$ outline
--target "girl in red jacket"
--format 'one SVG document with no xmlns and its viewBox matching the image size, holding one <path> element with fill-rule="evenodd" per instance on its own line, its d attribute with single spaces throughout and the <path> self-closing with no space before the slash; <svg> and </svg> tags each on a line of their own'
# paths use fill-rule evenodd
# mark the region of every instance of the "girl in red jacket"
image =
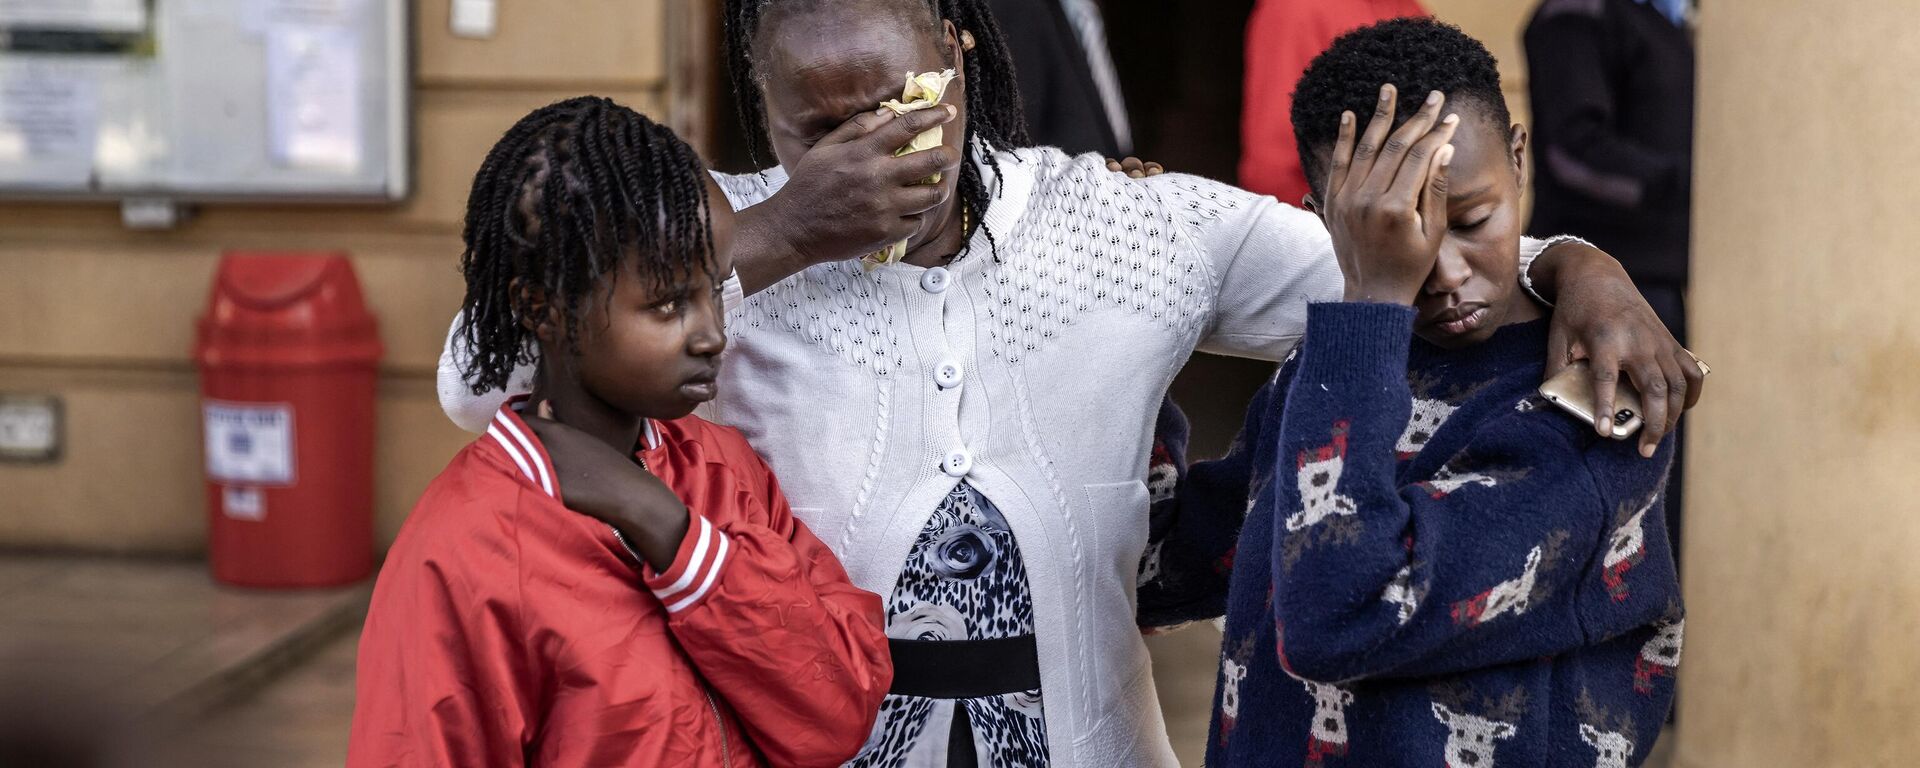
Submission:
<svg viewBox="0 0 1920 768">
<path fill-rule="evenodd" d="M 466 224 L 464 337 L 475 353 L 465 374 L 476 390 L 501 387 L 517 362 L 541 361 L 533 394 L 500 410 L 484 437 L 465 448 L 430 485 L 392 547 L 378 580 L 359 651 L 349 766 L 824 766 L 840 764 L 861 749 L 892 678 L 878 596 L 853 588 L 833 554 L 793 516 L 771 472 L 738 433 L 688 414 L 714 394 L 723 335 L 719 289 L 730 268 L 725 244 L 731 216 L 692 150 L 666 129 L 604 98 L 577 98 L 537 110 L 516 124 L 490 152 L 474 181 Z"/>
</svg>

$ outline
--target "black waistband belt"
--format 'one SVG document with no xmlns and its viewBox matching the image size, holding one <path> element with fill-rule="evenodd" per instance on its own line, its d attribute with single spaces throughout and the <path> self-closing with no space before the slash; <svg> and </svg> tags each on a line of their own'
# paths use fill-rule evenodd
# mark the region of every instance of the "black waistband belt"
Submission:
<svg viewBox="0 0 1920 768">
<path fill-rule="evenodd" d="M 1008 638 L 983 640 L 945 641 L 889 639 L 894 671 L 891 694 L 944 699 L 975 698 L 1033 690 L 1040 687 L 1035 638 L 1031 634 Z"/>
</svg>

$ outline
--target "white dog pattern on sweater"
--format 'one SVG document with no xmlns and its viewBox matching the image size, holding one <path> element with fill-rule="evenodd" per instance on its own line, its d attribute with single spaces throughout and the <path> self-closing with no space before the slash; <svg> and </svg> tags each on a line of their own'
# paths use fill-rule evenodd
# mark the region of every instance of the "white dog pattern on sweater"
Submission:
<svg viewBox="0 0 1920 768">
<path fill-rule="evenodd" d="M 1582 740 L 1599 751 L 1594 768 L 1628 768 L 1634 749 L 1634 743 L 1622 733 L 1611 731 L 1604 731 L 1582 722 L 1579 727 Z"/>
<path fill-rule="evenodd" d="M 1443 400 L 1414 397 L 1407 426 L 1395 444 L 1399 459 L 1408 459 L 1418 454 L 1439 430 L 1446 420 L 1456 411 L 1457 407 Z"/>
<path fill-rule="evenodd" d="M 1353 702 L 1354 697 L 1351 692 L 1330 684 L 1302 681 L 1307 691 L 1315 700 L 1315 711 L 1311 725 L 1306 766 L 1322 766 L 1325 758 L 1331 756 L 1346 756 L 1348 748 L 1348 731 L 1344 707 Z"/>
<path fill-rule="evenodd" d="M 1627 768 L 1633 763 L 1638 731 L 1631 715 L 1616 716 L 1608 708 L 1599 706 L 1587 689 L 1583 688 L 1574 703 L 1574 714 L 1579 721 L 1578 731 L 1582 740 L 1597 751 L 1595 768 Z"/>
<path fill-rule="evenodd" d="M 1639 655 L 1635 660 L 1634 688 L 1637 693 L 1649 694 L 1653 692 L 1655 678 L 1673 676 L 1680 660 L 1684 636 L 1684 618 L 1659 624 L 1656 635 L 1644 644 Z"/>
<path fill-rule="evenodd" d="M 1291 532 L 1308 528 L 1336 515 L 1349 516 L 1356 514 L 1357 508 L 1352 498 L 1339 494 L 1337 488 L 1342 474 L 1347 447 L 1347 431 L 1349 423 L 1343 420 L 1335 423 L 1330 443 L 1317 449 L 1300 451 L 1297 458 L 1297 477 L 1298 489 L 1302 502 L 1302 509 L 1289 515 L 1285 521 L 1286 529 Z"/>
<path fill-rule="evenodd" d="M 1454 712 L 1442 703 L 1432 702 L 1432 709 L 1437 719 L 1449 729 L 1444 755 L 1445 763 L 1449 768 L 1494 768 L 1496 742 L 1513 738 L 1517 732 L 1517 727 L 1510 723 L 1490 719 L 1471 714 Z"/>
<path fill-rule="evenodd" d="M 1644 560 L 1646 549 L 1646 536 L 1644 526 L 1644 517 L 1654 504 L 1652 499 L 1647 504 L 1631 514 L 1611 534 L 1608 549 L 1603 559 L 1604 568 L 1602 579 L 1612 599 L 1616 601 L 1626 601 L 1630 595 L 1625 579 L 1627 573 Z"/>
<path fill-rule="evenodd" d="M 1419 484 L 1423 488 L 1436 500 L 1444 498 L 1468 486 L 1495 487 L 1501 480 L 1493 474 L 1477 471 L 1457 471 L 1450 465 L 1445 465 L 1435 472 L 1432 478 Z"/>
<path fill-rule="evenodd" d="M 1450 385 L 1440 376 L 1419 372 L 1409 375 L 1408 383 L 1411 394 L 1411 411 L 1407 425 L 1395 444 L 1397 458 L 1404 461 L 1418 455 L 1439 432 L 1446 422 L 1458 409 L 1458 404 L 1471 399 L 1485 383 L 1465 386 Z"/>
<path fill-rule="evenodd" d="M 1409 622 L 1427 593 L 1425 589 L 1413 583 L 1411 566 L 1402 566 L 1382 594 L 1382 600 L 1396 606 L 1398 623 L 1403 626 Z"/>
<path fill-rule="evenodd" d="M 1235 646 L 1229 652 L 1223 653 L 1219 688 L 1220 692 L 1220 723 L 1219 744 L 1224 748 L 1237 721 L 1240 685 L 1247 675 L 1254 647 L 1254 639 L 1250 636 Z"/>
<path fill-rule="evenodd" d="M 1452 616 L 1455 622 L 1468 626 L 1477 626 L 1507 613 L 1516 615 L 1524 614 L 1529 608 L 1537 574 L 1542 561 L 1542 546 L 1536 545 L 1528 554 L 1523 571 L 1519 576 L 1500 583 L 1480 594 L 1457 603 L 1452 608 Z"/>
<path fill-rule="evenodd" d="M 1239 685 L 1247 673 L 1247 667 L 1227 657 L 1223 662 L 1223 677 L 1221 709 L 1226 722 L 1226 727 L 1230 729 L 1237 718 L 1239 697 Z"/>
<path fill-rule="evenodd" d="M 1177 490 L 1179 477 L 1177 468 L 1169 464 L 1155 464 L 1150 467 L 1147 482 L 1150 503 L 1159 503 L 1173 498 Z"/>
<path fill-rule="evenodd" d="M 1466 468 L 1476 463 L 1473 458 L 1463 453 L 1454 457 L 1435 471 L 1432 477 L 1415 485 L 1425 491 L 1435 500 L 1440 500 L 1469 487 L 1493 488 L 1503 484 L 1522 480 L 1530 474 L 1527 468 L 1479 466 L 1470 469 Z"/>
</svg>

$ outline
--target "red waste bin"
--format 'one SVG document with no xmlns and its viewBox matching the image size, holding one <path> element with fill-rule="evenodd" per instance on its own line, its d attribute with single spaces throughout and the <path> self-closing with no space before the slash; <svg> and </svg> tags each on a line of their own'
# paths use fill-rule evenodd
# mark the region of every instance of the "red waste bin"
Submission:
<svg viewBox="0 0 1920 768">
<path fill-rule="evenodd" d="M 355 272 L 346 256 L 338 253 L 235 253 L 223 256 L 198 330 L 195 358 L 200 368 L 211 569 L 215 580 L 233 585 L 288 588 L 339 585 L 365 578 L 372 568 L 372 472 L 377 364 L 383 353 L 374 319 L 366 310 Z"/>
</svg>

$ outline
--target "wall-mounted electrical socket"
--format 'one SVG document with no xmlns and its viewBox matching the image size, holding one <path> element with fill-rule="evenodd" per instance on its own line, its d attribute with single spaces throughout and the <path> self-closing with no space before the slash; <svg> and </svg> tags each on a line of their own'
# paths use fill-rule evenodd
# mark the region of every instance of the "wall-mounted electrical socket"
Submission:
<svg viewBox="0 0 1920 768">
<path fill-rule="evenodd" d="M 19 462 L 44 462 L 56 460 L 61 454 L 63 440 L 62 403 L 57 397 L 46 395 L 24 395 L 0 394 L 0 461 Z"/>
</svg>

